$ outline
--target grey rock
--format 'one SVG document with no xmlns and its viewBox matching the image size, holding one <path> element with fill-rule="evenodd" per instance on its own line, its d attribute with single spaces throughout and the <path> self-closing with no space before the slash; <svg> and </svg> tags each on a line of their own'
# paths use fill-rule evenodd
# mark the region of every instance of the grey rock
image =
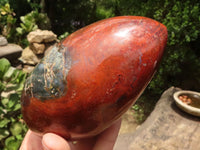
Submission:
<svg viewBox="0 0 200 150">
<path fill-rule="evenodd" d="M 0 37 L 0 46 L 6 46 L 8 43 L 7 39 L 5 37 L 1 36 Z"/>
<path fill-rule="evenodd" d="M 4 57 L 8 55 L 12 55 L 10 54 L 15 55 L 22 52 L 23 49 L 18 45 L 14 44 L 8 44 L 5 46 L 0 46 L 0 57 Z"/>
<path fill-rule="evenodd" d="M 172 95 L 176 91 L 180 89 L 172 87 L 164 92 L 157 104 L 154 110 L 144 123 L 133 133 L 120 134 L 115 145 L 114 150 L 196 150 L 200 149 L 200 141 L 199 143 L 200 135 L 200 118 L 188 114 L 179 109 L 176 105 L 174 101 Z"/>
</svg>

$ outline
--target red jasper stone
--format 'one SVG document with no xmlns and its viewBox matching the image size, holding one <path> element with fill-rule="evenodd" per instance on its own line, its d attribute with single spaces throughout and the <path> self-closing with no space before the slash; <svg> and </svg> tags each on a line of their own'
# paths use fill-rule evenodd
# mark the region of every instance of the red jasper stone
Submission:
<svg viewBox="0 0 200 150">
<path fill-rule="evenodd" d="M 30 129 L 36 132 L 41 133 L 53 132 L 63 137 L 68 140 L 75 140 L 95 136 L 111 125 L 115 121 L 135 102 L 150 81 L 162 57 L 167 40 L 167 28 L 162 24 L 149 18 L 133 16 L 121 16 L 103 20 L 92 24 L 81 29 L 68 36 L 65 40 L 53 48 L 49 54 L 38 64 L 26 82 L 21 100 L 23 117 Z"/>
</svg>

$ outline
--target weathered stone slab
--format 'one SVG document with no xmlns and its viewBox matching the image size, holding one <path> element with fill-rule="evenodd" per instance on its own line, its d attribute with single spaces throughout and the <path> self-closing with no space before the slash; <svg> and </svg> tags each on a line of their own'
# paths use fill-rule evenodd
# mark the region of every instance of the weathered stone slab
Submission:
<svg viewBox="0 0 200 150">
<path fill-rule="evenodd" d="M 179 109 L 176 105 L 172 97 L 173 93 L 179 89 L 172 87 L 163 93 L 154 110 L 145 122 L 133 133 L 121 134 L 119 136 L 114 149 L 117 150 L 196 150 L 200 149 L 200 117 L 196 117 L 188 114 Z"/>
<path fill-rule="evenodd" d="M 13 54 L 14 55 L 21 53 L 23 49 L 18 45 L 14 44 L 8 44 L 5 46 L 0 46 L 0 57 L 2 57 Z"/>
</svg>

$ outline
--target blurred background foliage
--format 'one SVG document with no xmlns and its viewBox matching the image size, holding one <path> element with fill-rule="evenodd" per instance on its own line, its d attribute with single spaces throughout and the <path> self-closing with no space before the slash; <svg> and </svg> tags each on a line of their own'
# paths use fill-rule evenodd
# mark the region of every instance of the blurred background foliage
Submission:
<svg viewBox="0 0 200 150">
<path fill-rule="evenodd" d="M 23 89 L 24 82 L 26 78 L 26 74 L 22 71 L 15 68 L 11 66 L 10 62 L 7 59 L 3 58 L 1 59 L 0 60 L 0 109 L 0 149 L 3 150 L 17 150 L 19 147 L 27 130 L 27 128 L 22 118 L 20 101 L 21 93 Z"/>
<path fill-rule="evenodd" d="M 141 122 L 145 119 L 144 114 L 149 114 L 162 92 L 171 86 L 176 86 L 184 89 L 200 91 L 200 31 L 200 0 L 141 0 L 56 0 L 58 1 L 50 0 L 0 0 L 0 34 L 6 36 L 9 41 L 17 43 L 24 47 L 27 46 L 26 36 L 29 32 L 38 28 L 51 30 L 59 36 L 59 39 L 62 39 L 78 29 L 96 21 L 107 18 L 116 16 L 125 15 L 145 16 L 156 20 L 167 26 L 169 36 L 165 54 L 159 69 L 142 96 L 133 107 L 134 111 L 142 112 L 142 116 L 139 114 L 138 116 Z"/>
</svg>

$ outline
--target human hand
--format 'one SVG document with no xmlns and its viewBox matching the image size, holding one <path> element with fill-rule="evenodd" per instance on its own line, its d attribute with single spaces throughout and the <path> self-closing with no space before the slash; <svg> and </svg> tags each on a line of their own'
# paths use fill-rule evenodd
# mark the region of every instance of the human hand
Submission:
<svg viewBox="0 0 200 150">
<path fill-rule="evenodd" d="M 57 135 L 52 133 L 48 133 L 42 136 L 42 137 L 36 134 L 30 130 L 28 131 L 20 148 L 20 150 L 112 150 L 113 148 L 118 135 L 121 123 L 121 120 L 119 120 L 110 127 L 98 135 L 94 137 L 78 141 L 74 144 L 73 142 L 67 141 L 63 138 Z"/>
</svg>

